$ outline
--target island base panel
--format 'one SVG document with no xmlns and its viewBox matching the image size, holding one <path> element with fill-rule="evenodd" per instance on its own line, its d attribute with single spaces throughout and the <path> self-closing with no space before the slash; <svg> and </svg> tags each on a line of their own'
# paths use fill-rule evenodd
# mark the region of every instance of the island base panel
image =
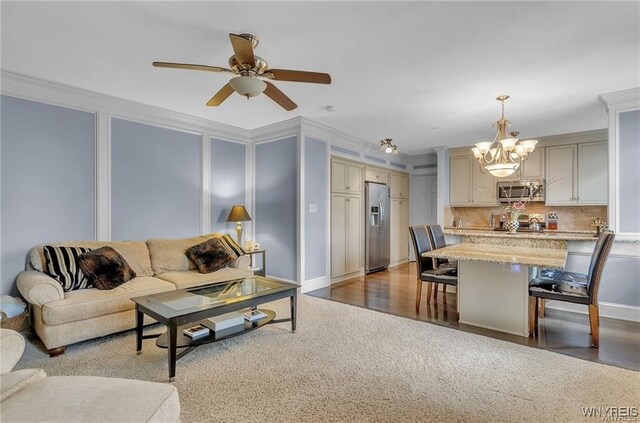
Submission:
<svg viewBox="0 0 640 423">
<path fill-rule="evenodd" d="M 502 264 L 461 260 L 459 263 L 458 304 L 461 323 L 525 337 L 529 337 L 528 326 L 528 283 L 535 269 L 519 264 Z"/>
</svg>

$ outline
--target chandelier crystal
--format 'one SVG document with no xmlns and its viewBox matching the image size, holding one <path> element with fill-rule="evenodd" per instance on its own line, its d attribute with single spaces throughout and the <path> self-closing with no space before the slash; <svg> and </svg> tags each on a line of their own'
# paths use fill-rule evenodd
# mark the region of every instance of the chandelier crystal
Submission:
<svg viewBox="0 0 640 423">
<path fill-rule="evenodd" d="M 380 141 L 380 151 L 383 151 L 390 154 L 397 155 L 399 154 L 397 147 L 392 141 L 394 141 L 390 138 L 386 138 L 386 139 Z"/>
<path fill-rule="evenodd" d="M 476 143 L 472 150 L 479 163 L 481 172 L 487 171 L 492 175 L 499 178 L 507 177 L 511 175 L 520 168 L 521 164 L 535 148 L 538 140 L 524 140 L 520 141 L 516 138 L 519 133 L 515 132 L 507 133 L 507 127 L 511 124 L 504 116 L 504 102 L 510 97 L 507 95 L 503 95 L 496 98 L 501 104 L 502 113 L 500 119 L 496 122 L 497 132 L 493 141 L 489 141 Z"/>
</svg>

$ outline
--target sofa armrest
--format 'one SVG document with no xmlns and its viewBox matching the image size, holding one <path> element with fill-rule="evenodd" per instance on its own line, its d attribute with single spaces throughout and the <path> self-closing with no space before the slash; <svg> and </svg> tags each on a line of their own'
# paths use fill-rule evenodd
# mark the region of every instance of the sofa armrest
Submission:
<svg viewBox="0 0 640 423">
<path fill-rule="evenodd" d="M 60 300 L 64 299 L 64 292 L 61 285 L 54 279 L 43 273 L 32 270 L 20 272 L 17 279 L 17 288 L 26 301 L 36 305 L 41 306 L 52 301 Z"/>
<path fill-rule="evenodd" d="M 239 257 L 236 260 L 230 264 L 229 267 L 236 268 L 246 269 L 250 267 L 251 258 L 247 255 L 243 255 Z"/>
<path fill-rule="evenodd" d="M 8 329 L 0 329 L 0 373 L 2 374 L 10 372 L 20 359 L 25 349 L 25 342 L 23 337 L 18 332 Z"/>
</svg>

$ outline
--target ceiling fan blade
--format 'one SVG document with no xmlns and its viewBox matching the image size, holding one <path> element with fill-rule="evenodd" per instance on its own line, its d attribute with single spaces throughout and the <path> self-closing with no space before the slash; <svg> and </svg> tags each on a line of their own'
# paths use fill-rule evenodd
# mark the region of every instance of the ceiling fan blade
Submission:
<svg viewBox="0 0 640 423">
<path fill-rule="evenodd" d="M 170 68 L 186 69 L 203 71 L 220 72 L 229 72 L 233 73 L 233 71 L 229 69 L 215 66 L 202 65 L 196 64 L 179 63 L 165 62 L 154 62 L 151 64 L 155 67 Z"/>
<path fill-rule="evenodd" d="M 323 73 L 282 69 L 269 69 L 264 72 L 264 74 L 272 73 L 274 81 L 275 80 L 285 81 L 302 82 L 324 84 L 331 84 L 331 77 L 329 74 Z"/>
<path fill-rule="evenodd" d="M 230 96 L 234 91 L 228 82 L 207 102 L 206 106 L 218 106 Z"/>
<path fill-rule="evenodd" d="M 289 111 L 293 110 L 298 107 L 295 103 L 273 84 L 267 81 L 264 81 L 267 86 L 264 92 L 265 96 L 266 95 L 286 110 Z"/>
<path fill-rule="evenodd" d="M 239 35 L 233 34 L 229 34 L 230 39 L 234 52 L 236 60 L 239 64 L 249 64 L 252 68 L 255 67 L 255 58 L 252 43 L 252 41 Z"/>
</svg>

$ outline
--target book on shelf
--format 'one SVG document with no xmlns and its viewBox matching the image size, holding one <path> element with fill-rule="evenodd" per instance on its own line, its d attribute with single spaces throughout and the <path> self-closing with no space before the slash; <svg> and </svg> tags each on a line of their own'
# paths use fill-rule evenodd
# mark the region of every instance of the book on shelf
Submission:
<svg viewBox="0 0 640 423">
<path fill-rule="evenodd" d="M 223 315 L 217 316 L 202 320 L 201 324 L 214 331 L 214 332 L 224 330 L 232 327 L 239 326 L 244 326 L 244 317 L 242 313 L 238 312 L 232 312 Z"/>
<path fill-rule="evenodd" d="M 259 310 L 250 310 L 252 311 L 245 312 L 244 315 L 245 320 L 250 321 L 248 322 L 253 322 L 262 318 L 267 317 L 267 314 Z"/>
<path fill-rule="evenodd" d="M 202 325 L 197 325 L 183 330 L 184 335 L 185 335 L 193 339 L 196 339 L 204 337 L 208 335 L 209 335 L 210 329 Z"/>
</svg>

